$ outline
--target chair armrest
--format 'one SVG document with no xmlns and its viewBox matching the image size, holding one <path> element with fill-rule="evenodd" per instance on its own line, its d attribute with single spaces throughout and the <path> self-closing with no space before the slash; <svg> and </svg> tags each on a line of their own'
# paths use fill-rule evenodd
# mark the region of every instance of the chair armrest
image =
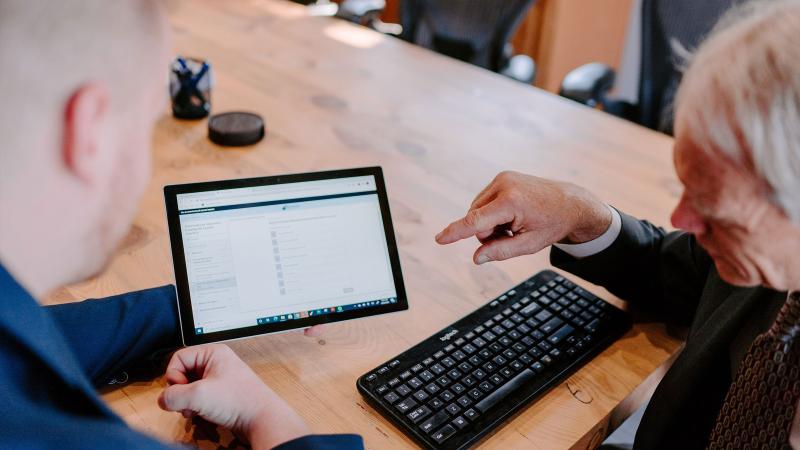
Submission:
<svg viewBox="0 0 800 450">
<path fill-rule="evenodd" d="M 562 96 L 586 105 L 593 107 L 602 102 L 606 94 L 613 86 L 615 79 L 615 73 L 613 69 L 606 65 L 601 63 L 590 63 L 579 67 L 569 72 L 562 82 L 559 94 Z"/>
</svg>

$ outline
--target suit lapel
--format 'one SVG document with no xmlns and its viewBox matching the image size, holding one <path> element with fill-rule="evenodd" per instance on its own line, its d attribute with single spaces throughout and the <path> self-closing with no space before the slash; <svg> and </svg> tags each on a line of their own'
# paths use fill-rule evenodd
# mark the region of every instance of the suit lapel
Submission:
<svg viewBox="0 0 800 450">
<path fill-rule="evenodd" d="M 0 264 L 0 327 L 38 358 L 66 384 L 88 396 L 102 414 L 114 416 L 107 406 L 97 395 L 83 372 L 72 351 L 65 343 L 65 338 L 52 319 L 47 313 L 11 276 Z"/>
</svg>

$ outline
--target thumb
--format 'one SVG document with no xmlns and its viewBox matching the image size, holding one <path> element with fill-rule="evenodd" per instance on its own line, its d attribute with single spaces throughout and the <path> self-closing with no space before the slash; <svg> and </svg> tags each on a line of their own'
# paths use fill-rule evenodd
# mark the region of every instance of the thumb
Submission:
<svg viewBox="0 0 800 450">
<path fill-rule="evenodd" d="M 188 410 L 198 412 L 201 406 L 198 401 L 199 397 L 197 392 L 203 380 L 185 384 L 176 384 L 169 386 L 162 391 L 157 402 L 161 408 L 166 411 L 181 411 Z"/>
<path fill-rule="evenodd" d="M 499 236 L 487 241 L 477 249 L 473 257 L 474 262 L 479 265 L 490 261 L 500 261 L 523 255 L 536 253 L 546 246 L 546 243 L 541 241 L 534 233 L 529 232 L 510 236 Z"/>
</svg>

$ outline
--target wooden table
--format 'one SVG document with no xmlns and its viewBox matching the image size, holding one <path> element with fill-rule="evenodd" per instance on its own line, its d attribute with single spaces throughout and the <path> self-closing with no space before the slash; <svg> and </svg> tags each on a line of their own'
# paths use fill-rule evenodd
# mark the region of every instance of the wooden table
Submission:
<svg viewBox="0 0 800 450">
<path fill-rule="evenodd" d="M 165 114 L 154 136 L 154 174 L 133 227 L 109 269 L 101 277 L 56 291 L 47 302 L 65 302 L 173 283 L 161 188 L 164 184 L 371 165 L 383 165 L 410 303 L 410 311 L 336 324 L 319 340 L 293 332 L 232 342 L 231 347 L 319 433 L 360 432 L 370 449 L 405 448 L 415 444 L 364 403 L 355 388 L 356 377 L 456 320 L 499 293 L 548 266 L 547 252 L 477 267 L 470 262 L 476 241 L 441 247 L 434 244 L 433 235 L 465 211 L 474 195 L 500 171 L 507 169 L 578 182 L 625 211 L 665 224 L 679 190 L 671 167 L 670 138 L 580 106 L 525 85 L 333 19 L 306 16 L 304 8 L 287 2 L 202 0 L 172 4 L 170 12 L 176 53 L 206 57 L 212 62 L 216 77 L 213 99 L 214 111 L 252 110 L 266 117 L 268 137 L 252 148 L 222 149 L 207 141 L 205 121 L 178 121 Z M 658 324 L 642 324 L 482 443 L 482 448 L 585 448 L 598 444 L 610 425 L 629 413 L 657 378 L 657 371 L 681 345 Z M 134 427 L 167 440 L 191 441 L 195 429 L 177 414 L 162 412 L 155 403 L 164 380 L 132 384 L 103 396 Z M 212 443 L 200 440 L 201 447 L 214 447 Z M 612 299 L 604 290 L 588 287 Z"/>
</svg>

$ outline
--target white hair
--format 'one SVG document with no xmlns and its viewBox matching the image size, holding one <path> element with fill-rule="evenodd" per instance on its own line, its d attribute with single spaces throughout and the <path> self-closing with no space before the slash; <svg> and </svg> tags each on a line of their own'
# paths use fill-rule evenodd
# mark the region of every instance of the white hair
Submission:
<svg viewBox="0 0 800 450">
<path fill-rule="evenodd" d="M 676 97 L 677 110 L 676 131 L 686 131 L 697 145 L 709 151 L 719 151 L 736 162 L 750 168 L 770 186 L 773 201 L 794 221 L 800 221 L 800 0 L 755 0 L 735 7 L 721 19 L 708 38 L 692 56 Z"/>
</svg>

